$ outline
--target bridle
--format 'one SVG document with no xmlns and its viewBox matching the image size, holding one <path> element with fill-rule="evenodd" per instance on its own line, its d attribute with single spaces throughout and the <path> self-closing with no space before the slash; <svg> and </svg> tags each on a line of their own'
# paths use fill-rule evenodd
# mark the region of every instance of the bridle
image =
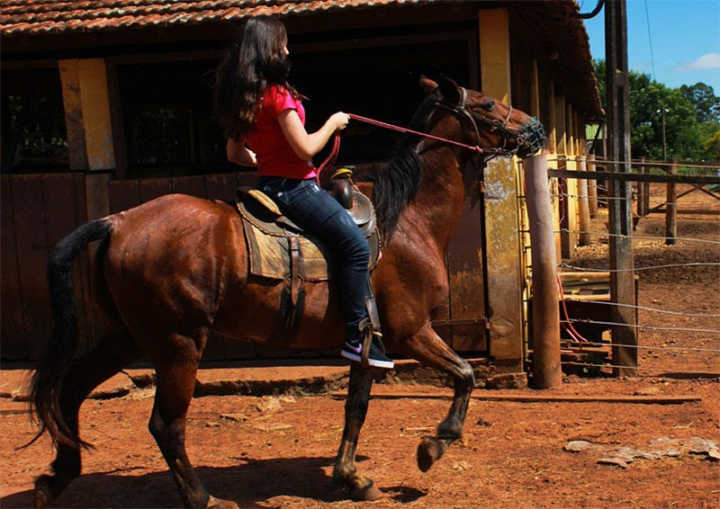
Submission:
<svg viewBox="0 0 720 509">
<path fill-rule="evenodd" d="M 441 137 L 435 135 L 388 123 L 351 113 L 347 114 L 351 119 L 386 129 L 406 134 L 412 134 L 472 151 L 477 155 L 482 156 L 485 161 L 498 156 L 508 156 L 516 154 L 525 139 L 522 133 L 511 130 L 507 125 L 513 110 L 511 105 L 503 121 L 486 119 L 484 116 L 477 119 L 469 112 L 466 106 L 468 93 L 464 87 L 458 87 L 461 93 L 460 100 L 456 106 L 450 106 L 440 101 L 434 101 L 433 106 L 450 112 L 456 116 L 460 121 L 467 120 L 472 127 L 477 141 L 476 146 Z M 478 120 L 492 133 L 498 132 L 501 136 L 503 142 L 502 147 L 494 148 L 481 147 L 479 143 L 481 138 Z M 335 134 L 332 151 L 317 169 L 318 181 L 320 175 L 324 169 L 333 165 L 339 152 L 340 144 L 340 133 L 338 130 Z M 510 137 L 517 138 L 516 148 L 512 149 L 506 148 Z"/>
<path fill-rule="evenodd" d="M 478 143 L 476 148 L 481 150 L 481 153 L 485 155 L 487 159 L 499 156 L 509 156 L 517 153 L 523 140 L 522 134 L 512 131 L 507 125 L 510 119 L 513 110 L 512 106 L 508 106 L 508 112 L 503 121 L 493 119 L 489 119 L 483 116 L 476 119 L 468 110 L 466 106 L 468 93 L 464 87 L 458 87 L 461 93 L 459 103 L 453 107 L 439 101 L 434 103 L 435 107 L 443 109 L 452 113 L 461 120 L 467 120 L 472 127 L 476 137 L 476 140 L 480 141 L 480 130 L 478 126 L 478 120 L 482 125 L 486 126 L 488 131 L 492 133 L 499 133 L 502 140 L 502 146 L 497 148 L 481 148 Z M 516 148 L 512 149 L 507 148 L 508 141 L 510 137 L 517 138 Z"/>
</svg>

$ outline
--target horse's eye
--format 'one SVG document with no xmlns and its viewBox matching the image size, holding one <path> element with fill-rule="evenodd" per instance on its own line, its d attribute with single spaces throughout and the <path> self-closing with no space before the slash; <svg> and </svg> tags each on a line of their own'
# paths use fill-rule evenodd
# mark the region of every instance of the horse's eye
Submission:
<svg viewBox="0 0 720 509">
<path fill-rule="evenodd" d="M 484 110 L 489 111 L 487 112 L 492 111 L 495 106 L 495 101 L 493 100 L 489 100 L 487 101 L 480 104 L 480 105 Z"/>
</svg>

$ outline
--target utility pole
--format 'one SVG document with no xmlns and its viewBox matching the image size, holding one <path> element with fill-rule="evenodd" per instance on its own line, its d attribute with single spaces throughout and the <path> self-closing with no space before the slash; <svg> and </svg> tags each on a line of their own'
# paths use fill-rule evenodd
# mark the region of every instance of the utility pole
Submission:
<svg viewBox="0 0 720 509">
<path fill-rule="evenodd" d="M 608 187 L 613 200 L 608 200 L 610 239 L 609 243 L 610 251 L 611 299 L 619 306 L 611 306 L 611 321 L 619 325 L 612 326 L 613 364 L 624 367 L 614 368 L 615 375 L 630 376 L 637 374 L 637 342 L 633 307 L 635 302 L 632 243 L 632 198 L 630 182 L 609 178 Z M 607 0 L 605 4 L 605 32 L 607 68 L 606 75 L 606 86 L 608 114 L 608 159 L 612 160 L 610 171 L 618 173 L 630 173 L 631 166 L 629 90 L 627 47 L 627 21 L 626 0 Z"/>
<path fill-rule="evenodd" d="M 663 161 L 666 162 L 667 160 L 667 153 L 666 130 L 666 108 L 662 105 L 662 130 L 663 152 Z"/>
</svg>

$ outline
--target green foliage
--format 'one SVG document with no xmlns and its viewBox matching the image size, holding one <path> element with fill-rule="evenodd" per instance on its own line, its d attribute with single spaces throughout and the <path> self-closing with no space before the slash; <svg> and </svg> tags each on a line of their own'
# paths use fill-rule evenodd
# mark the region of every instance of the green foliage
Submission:
<svg viewBox="0 0 720 509">
<path fill-rule="evenodd" d="M 683 85 L 679 89 L 683 96 L 690 100 L 696 106 L 696 117 L 699 122 L 720 121 L 720 98 L 715 96 L 713 88 L 705 83 L 700 82 L 691 86 Z"/>
<path fill-rule="evenodd" d="M 717 129 L 714 134 L 707 139 L 703 144 L 705 150 L 711 160 L 720 160 L 720 129 Z"/>
<path fill-rule="evenodd" d="M 717 134 L 720 127 L 720 98 L 715 96 L 712 87 L 702 83 L 673 89 L 652 79 L 646 74 L 629 71 L 630 99 L 631 144 L 633 157 L 646 157 L 651 159 L 662 160 L 666 151 L 666 158 L 690 161 L 713 160 L 719 159 Z M 594 65 L 602 100 L 606 103 L 605 80 L 606 65 L 604 61 L 595 61 Z"/>
</svg>

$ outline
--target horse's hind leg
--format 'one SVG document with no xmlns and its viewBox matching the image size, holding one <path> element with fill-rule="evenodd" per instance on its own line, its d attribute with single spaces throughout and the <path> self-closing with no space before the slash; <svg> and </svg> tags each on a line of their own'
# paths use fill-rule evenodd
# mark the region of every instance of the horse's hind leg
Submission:
<svg viewBox="0 0 720 509">
<path fill-rule="evenodd" d="M 359 500 L 374 500 L 380 497 L 381 493 L 374 485 L 372 480 L 357 473 L 355 458 L 359 434 L 365 420 L 373 378 L 371 370 L 362 367 L 357 364 L 351 365 L 348 395 L 345 406 L 345 424 L 341 443 L 336 460 L 333 476 L 336 482 L 342 483 L 348 487 L 352 498 Z"/>
<path fill-rule="evenodd" d="M 198 477 L 188 459 L 185 444 L 186 415 L 194 391 L 197 368 L 205 341 L 204 333 L 197 344 L 194 339 L 174 333 L 171 337 L 171 347 L 173 351 L 165 351 L 157 356 L 165 355 L 164 359 L 154 358 L 157 377 L 156 394 L 149 427 L 169 467 L 180 492 L 184 505 L 189 508 L 238 508 L 234 502 L 217 499 L 210 496 Z"/>
<path fill-rule="evenodd" d="M 131 363 L 139 358 L 140 354 L 131 339 L 124 335 L 113 335 L 105 338 L 92 352 L 73 363 L 64 379 L 60 399 L 60 405 L 64 419 L 71 430 L 77 433 L 79 428 L 78 417 L 80 406 L 93 389 Z M 35 508 L 41 508 L 55 500 L 68 484 L 81 473 L 81 452 L 79 448 L 58 442 L 56 456 L 52 464 L 54 475 L 41 475 L 35 482 L 34 504 Z"/>
<path fill-rule="evenodd" d="M 424 472 L 430 469 L 434 462 L 442 456 L 448 447 L 462 436 L 462 430 L 466 416 L 471 393 L 474 386 L 474 373 L 469 363 L 457 355 L 435 332 L 428 322 L 419 332 L 404 342 L 402 346 L 407 349 L 409 354 L 424 364 L 437 368 L 453 376 L 454 380 L 454 398 L 447 417 L 438 425 L 436 437 L 425 437 L 418 447 L 417 454 L 418 467 Z"/>
</svg>

